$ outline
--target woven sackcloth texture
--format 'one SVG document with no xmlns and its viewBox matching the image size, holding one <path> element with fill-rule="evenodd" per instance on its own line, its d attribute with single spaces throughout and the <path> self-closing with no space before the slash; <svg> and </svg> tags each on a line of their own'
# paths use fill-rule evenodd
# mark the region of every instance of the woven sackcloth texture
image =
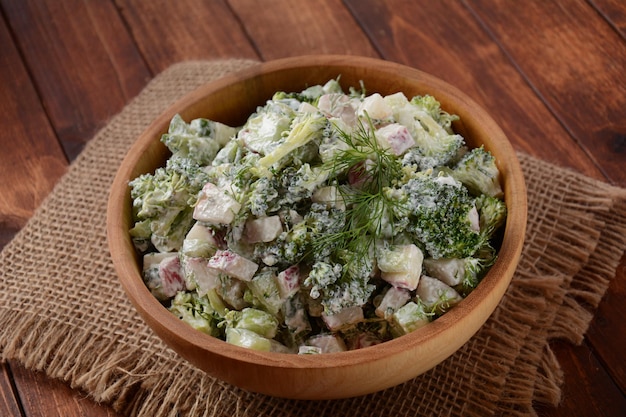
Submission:
<svg viewBox="0 0 626 417">
<path fill-rule="evenodd" d="M 527 238 L 518 269 L 502 302 L 486 324 L 458 352 L 427 373 L 396 387 L 363 397 L 332 401 L 297 401 L 278 399 L 246 392 L 203 374 L 166 347 L 138 317 L 119 285 L 110 260 L 105 229 L 108 191 L 118 166 L 134 140 L 155 117 L 178 98 L 203 83 L 256 63 L 244 60 L 186 62 L 175 65 L 156 77 L 135 99 L 103 128 L 89 143 L 35 214 L 0 254 L 0 359 L 20 361 L 26 368 L 43 371 L 127 415 L 146 416 L 379 416 L 436 416 L 536 415 L 532 404 L 559 402 L 563 375 L 548 343 L 556 337 L 580 344 L 595 309 L 613 277 L 626 245 L 626 191 L 520 153 L 519 157 L 527 180 L 529 204 Z"/>
</svg>

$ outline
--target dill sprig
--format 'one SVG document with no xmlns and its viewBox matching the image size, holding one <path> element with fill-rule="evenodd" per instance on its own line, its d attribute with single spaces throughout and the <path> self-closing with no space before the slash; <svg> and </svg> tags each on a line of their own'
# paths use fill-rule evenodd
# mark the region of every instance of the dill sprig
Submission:
<svg viewBox="0 0 626 417">
<path fill-rule="evenodd" d="M 359 118 L 354 132 L 349 133 L 336 126 L 339 140 L 347 146 L 337 151 L 331 160 L 325 164 L 327 169 L 331 173 L 330 178 L 336 178 L 343 174 L 350 173 L 360 180 L 358 186 L 360 190 L 374 194 L 380 194 L 384 188 L 389 186 L 402 175 L 402 166 L 398 158 L 380 145 L 375 135 L 376 129 L 372 120 L 366 113 L 364 122 Z"/>
<path fill-rule="evenodd" d="M 313 251 L 319 253 L 328 246 L 348 257 L 343 271 L 349 273 L 353 265 L 362 265 L 371 255 L 375 242 L 393 232 L 394 216 L 394 207 L 398 204 L 384 191 L 402 177 L 402 162 L 394 155 L 380 145 L 375 136 L 376 130 L 372 121 L 366 113 L 364 122 L 359 119 L 356 129 L 350 134 L 336 127 L 340 139 L 346 146 L 336 152 L 331 160 L 327 162 L 326 168 L 330 173 L 329 178 L 339 184 L 338 189 L 346 207 L 344 227 L 340 231 L 316 237 L 313 243 Z M 350 176 L 355 180 L 353 184 L 345 183 Z"/>
</svg>

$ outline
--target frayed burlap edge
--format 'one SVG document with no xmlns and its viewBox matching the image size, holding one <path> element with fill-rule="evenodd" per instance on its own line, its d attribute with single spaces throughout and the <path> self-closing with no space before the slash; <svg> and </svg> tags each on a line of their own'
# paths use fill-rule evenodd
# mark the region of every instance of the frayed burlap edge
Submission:
<svg viewBox="0 0 626 417">
<path fill-rule="evenodd" d="M 414 380 L 382 392 L 356 399 L 322 402 L 287 401 L 244 392 L 207 376 L 180 360 L 138 321 L 104 330 L 100 322 L 89 328 L 42 313 L 36 307 L 15 302 L 0 309 L 0 347 L 3 360 L 16 359 L 28 368 L 44 371 L 47 375 L 66 381 L 72 386 L 126 414 L 142 416 L 171 415 L 241 416 L 264 415 L 360 414 L 373 415 L 533 415 L 532 401 L 556 405 L 560 397 L 561 371 L 548 344 L 549 338 L 560 337 L 576 343 L 581 341 L 595 308 L 614 274 L 626 243 L 626 196 L 623 190 L 592 180 L 521 154 L 520 159 L 529 182 L 530 207 L 528 243 L 525 247 L 519 270 L 499 308 L 476 336 L 458 352 L 439 366 Z M 160 75 L 92 140 L 33 218 L 2 253 L 3 276 L 51 275 L 46 265 L 39 265 L 35 272 L 24 267 L 20 245 L 43 223 L 39 220 L 52 214 L 57 199 L 67 198 L 68 192 L 80 193 L 75 179 L 94 166 L 110 167 L 103 175 L 89 180 L 106 189 L 130 142 L 168 104 L 200 83 L 255 63 L 248 61 L 226 61 L 214 63 L 187 63 L 178 65 Z M 83 243 L 100 250 L 106 247 L 103 218 L 93 218 L 86 227 L 92 237 Z M 146 336 L 145 351 L 127 348 L 128 336 L 119 330 L 143 332 Z M 533 184 L 545 183 L 545 178 L 568 188 L 554 193 L 532 191 Z M 110 261 L 106 258 L 98 260 L 104 276 L 112 276 Z M 110 287 L 111 297 L 125 298 L 114 281 Z M 72 270 L 59 272 L 59 276 L 71 278 Z M 162 367 L 176 365 L 176 373 Z M 555 254 L 546 262 L 546 253 Z M 465 390 L 454 391 L 455 385 Z"/>
</svg>

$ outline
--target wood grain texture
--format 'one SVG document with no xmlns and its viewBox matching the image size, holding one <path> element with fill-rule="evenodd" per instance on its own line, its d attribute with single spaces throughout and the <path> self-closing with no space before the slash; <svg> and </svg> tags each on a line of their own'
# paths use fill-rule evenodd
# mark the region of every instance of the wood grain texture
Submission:
<svg viewBox="0 0 626 417">
<path fill-rule="evenodd" d="M 620 41 L 619 35 L 586 3 L 581 1 L 555 2 L 532 1 L 514 5 L 509 2 L 493 7 L 493 2 L 471 1 L 470 6 L 499 41 L 539 95 L 546 105 L 576 142 L 580 145 L 608 180 L 621 186 L 626 185 L 626 122 L 624 110 L 626 102 L 626 44 Z M 622 390 L 626 390 L 626 364 L 608 333 L 626 334 L 626 316 L 621 305 L 617 303 L 603 303 L 589 332 L 588 338 L 600 360 L 607 363 Z M 614 280 L 605 297 L 623 297 L 626 292 L 624 280 Z M 530 19 L 535 23 L 530 27 L 521 23 Z M 584 25 L 588 30 L 575 30 Z"/>
<path fill-rule="evenodd" d="M 547 407 L 540 407 L 538 411 L 539 416 L 545 417 L 574 416 L 599 416 L 614 417 L 621 416 L 626 408 L 626 398 L 621 390 L 616 385 L 609 382 L 610 378 L 607 374 L 605 369 L 594 355 L 589 354 L 589 348 L 584 344 L 580 346 L 573 346 L 567 343 L 556 342 L 552 346 L 561 364 L 566 371 L 564 375 L 564 382 L 561 402 L 558 409 Z M 578 377 L 578 373 L 585 369 L 585 378 Z"/>
<path fill-rule="evenodd" d="M 16 384 L 18 388 L 22 406 L 27 417 L 49 417 L 53 416 L 74 417 L 122 417 L 108 407 L 97 404 L 91 400 L 83 393 L 71 389 L 66 383 L 48 378 L 42 374 L 27 370 L 20 365 L 12 362 L 11 367 Z"/>
<path fill-rule="evenodd" d="M 298 2 L 287 0 L 271 0 L 260 3 L 256 0 L 229 0 L 229 4 L 238 17 L 263 60 L 268 60 L 305 54 L 340 54 L 378 57 L 376 52 L 341 0 L 330 0 Z"/>
<path fill-rule="evenodd" d="M 9 417 L 12 416 L 21 416 L 20 405 L 13 390 L 12 381 L 12 375 L 9 368 L 6 364 L 0 364 L 0 415 Z"/>
<path fill-rule="evenodd" d="M 598 309 L 591 324 L 586 337 L 608 370 L 608 372 L 622 391 L 626 393 L 626 364 L 624 358 L 624 344 L 622 335 L 626 334 L 626 310 L 623 303 L 626 298 L 626 279 L 615 279 L 611 281 L 609 289 Z M 624 255 L 617 272 L 618 277 L 626 277 L 626 255 Z"/>
<path fill-rule="evenodd" d="M 621 0 L 592 0 L 508 2 L 501 1 L 429 2 L 355 0 L 311 2 L 271 1 L 275 8 L 259 8 L 256 2 L 245 0 L 186 0 L 177 2 L 125 0 L 80 1 L 76 0 L 0 0 L 0 124 L 4 130 L 0 138 L 0 248 L 20 229 L 68 166 L 63 149 L 71 161 L 94 132 L 127 103 L 153 75 L 175 62 L 186 59 L 244 57 L 268 59 L 317 52 L 376 54 L 432 72 L 467 91 L 496 117 L 518 149 L 573 168 L 596 178 L 603 178 L 598 167 L 608 161 L 604 174 L 623 185 L 623 114 L 615 104 L 623 103 L 623 52 L 626 35 L 626 9 Z M 624 399 L 624 297 L 626 293 L 626 260 L 623 261 L 582 346 L 559 345 L 556 352 L 566 379 L 561 407 L 540 410 L 540 415 L 618 415 Z M 27 415 L 59 415 L 57 408 L 67 415 L 106 415 L 83 407 L 88 400 L 36 374 L 22 371 L 14 364 Z M 11 374 L 0 372 L 0 415 L 20 415 L 15 406 L 21 401 L 5 383 Z M 597 106 L 596 94 L 608 92 L 610 102 Z M 564 116 L 570 106 L 581 109 Z M 583 90 L 586 85 L 598 90 Z"/>
<path fill-rule="evenodd" d="M 622 0 L 587 0 L 598 12 L 607 23 L 616 30 L 623 39 L 626 39 L 626 8 Z"/>
<path fill-rule="evenodd" d="M 67 161 L 56 139 L 55 134 L 49 122 L 17 49 L 12 44 L 10 34 L 4 22 L 0 20 L 0 44 L 2 48 L 0 55 L 0 95 L 0 124 L 2 131 L 0 142 L 2 157 L 0 165 L 0 176 L 4 187 L 0 195 L 0 248 L 4 246 L 32 215 L 34 210 L 52 189 L 55 183 L 66 170 Z"/>
<path fill-rule="evenodd" d="M 454 0 L 420 3 L 403 0 L 380 2 L 373 0 L 346 0 L 347 4 L 384 58 L 407 64 L 435 75 L 458 87 L 487 109 L 500 125 L 517 149 L 569 167 L 574 167 L 592 177 L 601 178 L 600 172 L 588 161 L 588 157 L 583 150 L 570 144 L 568 134 L 552 115 L 506 55 L 462 3 Z"/>
<path fill-rule="evenodd" d="M 613 28 L 584 1 L 561 1 L 549 2 L 538 0 L 521 2 L 468 0 L 469 5 L 493 35 L 560 123 L 591 158 L 607 178 L 615 184 L 626 185 L 626 118 L 623 113 L 626 103 L 626 45 Z M 533 25 L 527 24 L 532 19 Z"/>
<path fill-rule="evenodd" d="M 111 1 L 84 2 L 79 0 L 58 1 L 54 0 L 38 1 L 20 1 L 2 0 L 1 4 L 35 84 L 52 125 L 69 159 L 73 159 L 82 149 L 86 141 L 146 85 L 151 76 Z"/>
<path fill-rule="evenodd" d="M 201 59 L 213 59 L 231 57 L 259 59 L 257 54 L 236 18 L 224 0 L 202 1 L 203 0 L 157 1 L 115 0 L 127 25 L 130 29 L 137 45 L 153 73 L 158 73 L 178 61 Z"/>
</svg>

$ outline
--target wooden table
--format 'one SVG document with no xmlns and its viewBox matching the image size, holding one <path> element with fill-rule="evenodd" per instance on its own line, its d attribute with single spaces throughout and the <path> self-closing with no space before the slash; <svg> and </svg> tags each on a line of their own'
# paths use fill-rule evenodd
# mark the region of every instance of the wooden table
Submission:
<svg viewBox="0 0 626 417">
<path fill-rule="evenodd" d="M 378 0 L 180 0 L 168 2 L 161 0 L 0 0 L 0 243 L 3 247 L 28 219 L 93 134 L 128 103 L 157 74 L 175 62 L 192 59 L 243 58 L 266 60 L 311 53 L 335 53 L 378 57 L 414 66 L 456 85 L 488 109 L 518 149 L 620 186 L 626 186 L 626 5 L 620 0 L 442 1 Z M 614 416 L 626 409 L 626 308 L 626 258 L 617 272 L 581 347 L 555 341 L 553 347 L 565 373 L 562 404 L 556 409 L 540 408 L 541 415 Z M 83 394 L 11 362 L 0 366 L 0 416 L 116 416 L 112 410 L 94 403 Z"/>
</svg>

